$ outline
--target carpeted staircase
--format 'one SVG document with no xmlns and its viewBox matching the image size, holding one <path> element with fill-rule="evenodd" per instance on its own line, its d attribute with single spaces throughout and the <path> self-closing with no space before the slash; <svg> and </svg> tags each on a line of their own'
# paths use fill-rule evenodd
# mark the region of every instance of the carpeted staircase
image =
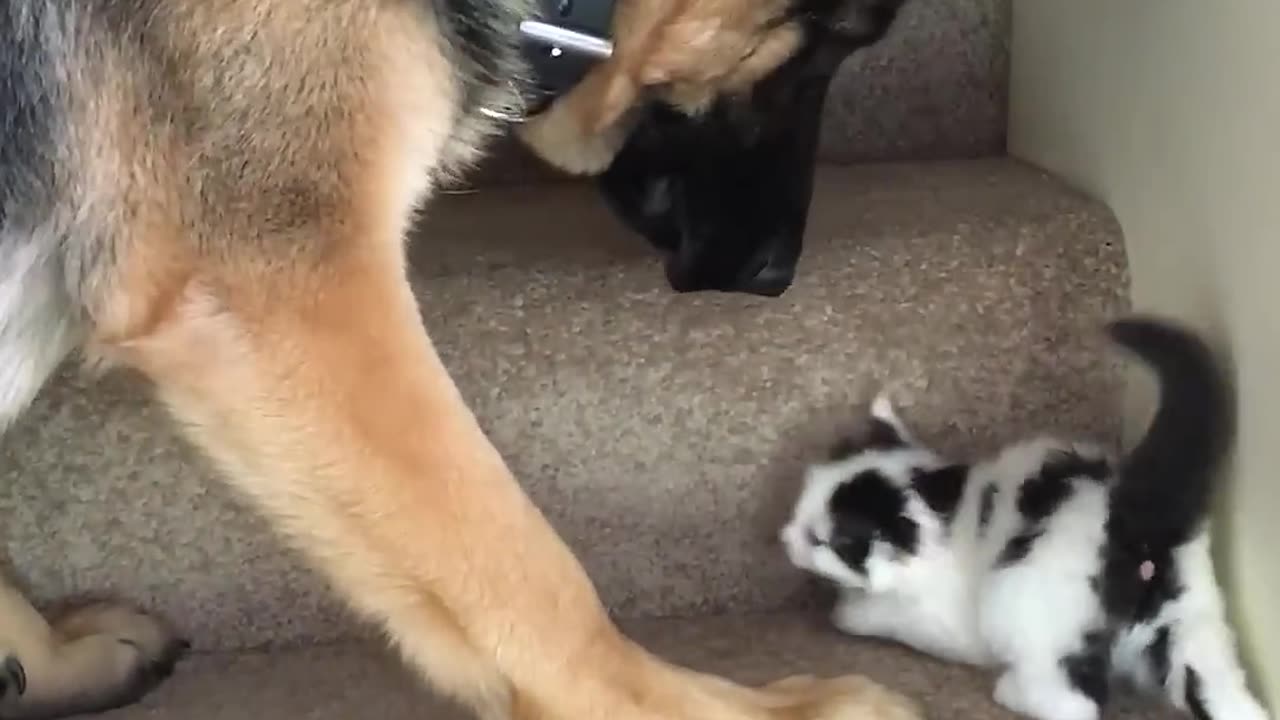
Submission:
<svg viewBox="0 0 1280 720">
<path fill-rule="evenodd" d="M 672 294 L 657 257 L 610 216 L 587 185 L 556 178 L 509 148 L 477 174 L 474 184 L 433 204 L 412 251 L 426 324 L 468 399 L 528 490 L 583 560 L 608 604 L 641 642 L 673 658 L 752 682 L 796 672 L 864 672 L 926 700 L 934 719 L 1011 719 L 989 701 L 991 678 L 884 644 L 850 640 L 827 629 L 821 594 L 786 564 L 775 539 L 802 459 L 826 446 L 881 383 L 898 383 L 909 418 L 942 447 L 968 452 L 1037 426 L 1115 440 L 1121 375 L 1097 333 L 1099 323 L 1126 308 L 1127 279 L 1121 235 L 1108 211 L 1039 171 L 1002 156 L 1009 3 L 1005 0 L 914 0 L 887 41 L 850 61 L 832 94 L 807 245 L 795 286 L 781 298 Z M 0 444 L 0 529 L 15 574 L 42 602 L 89 591 L 121 593 L 171 617 L 194 642 L 196 651 L 169 681 L 139 705 L 108 714 L 110 720 L 409 719 L 460 717 L 436 702 L 344 607 L 186 447 L 140 385 L 120 376 L 88 384 L 68 371 Z M 1109 717 L 1165 717 L 1126 700 Z"/>
</svg>

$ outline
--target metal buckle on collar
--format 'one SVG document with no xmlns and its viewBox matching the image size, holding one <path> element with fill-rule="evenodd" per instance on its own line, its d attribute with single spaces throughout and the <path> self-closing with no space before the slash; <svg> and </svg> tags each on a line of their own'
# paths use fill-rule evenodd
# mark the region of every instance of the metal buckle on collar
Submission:
<svg viewBox="0 0 1280 720">
<path fill-rule="evenodd" d="M 536 20 L 525 20 L 520 23 L 519 30 L 522 38 L 535 42 L 539 42 L 547 48 L 547 56 L 554 60 L 562 57 L 565 52 L 582 55 L 595 60 L 607 59 L 612 53 L 613 45 L 611 40 L 563 26 Z"/>
<path fill-rule="evenodd" d="M 521 116 L 491 108 L 484 108 L 480 111 L 495 119 L 514 123 L 523 122 L 526 117 L 538 114 L 558 96 L 578 84 L 596 64 L 612 56 L 613 44 L 610 38 L 615 0 L 541 0 L 543 12 L 540 18 L 523 20 L 518 27 L 523 52 L 534 74 L 529 92 L 520 94 L 525 97 L 533 96 Z"/>
</svg>

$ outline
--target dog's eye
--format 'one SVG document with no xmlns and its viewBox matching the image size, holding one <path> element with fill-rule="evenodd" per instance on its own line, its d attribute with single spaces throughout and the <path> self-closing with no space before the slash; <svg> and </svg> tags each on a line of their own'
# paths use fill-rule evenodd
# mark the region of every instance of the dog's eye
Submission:
<svg viewBox="0 0 1280 720">
<path fill-rule="evenodd" d="M 819 537 L 811 530 L 806 530 L 806 539 L 809 544 L 816 547 L 822 547 L 827 545 L 827 543 Z"/>
</svg>

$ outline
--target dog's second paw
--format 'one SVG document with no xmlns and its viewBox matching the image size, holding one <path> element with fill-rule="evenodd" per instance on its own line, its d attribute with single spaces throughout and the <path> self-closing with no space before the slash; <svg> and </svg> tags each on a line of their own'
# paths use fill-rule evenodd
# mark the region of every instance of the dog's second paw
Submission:
<svg viewBox="0 0 1280 720">
<path fill-rule="evenodd" d="M 129 668 L 119 686 L 119 699 L 113 704 L 128 704 L 136 701 L 148 693 L 172 674 L 178 662 L 191 646 L 187 641 L 174 638 L 158 648 L 149 648 L 135 644 L 129 640 L 118 640 L 123 664 Z"/>
<path fill-rule="evenodd" d="M 57 665 L 50 667 L 48 681 L 38 694 L 40 703 L 59 708 L 63 714 L 97 712 L 136 702 L 167 678 L 189 646 L 163 621 L 126 604 L 114 603 L 94 603 L 79 607 L 57 618 L 53 624 L 63 641 L 56 651 Z"/>
<path fill-rule="evenodd" d="M 805 720 L 923 720 L 923 708 L 916 701 L 865 676 L 848 675 L 833 678 L 815 678 L 808 676 L 797 676 L 777 681 L 765 689 L 789 695 L 790 703 Z"/>
<path fill-rule="evenodd" d="M 12 654 L 0 652 L 0 657 L 4 658 L 0 665 L 0 702 L 10 697 L 20 697 L 26 692 L 27 682 L 25 668 L 19 659 Z"/>
</svg>

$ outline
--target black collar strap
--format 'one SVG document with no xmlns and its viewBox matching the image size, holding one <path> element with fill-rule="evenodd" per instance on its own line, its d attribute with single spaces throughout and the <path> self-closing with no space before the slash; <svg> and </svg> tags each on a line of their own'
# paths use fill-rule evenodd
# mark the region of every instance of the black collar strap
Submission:
<svg viewBox="0 0 1280 720">
<path fill-rule="evenodd" d="M 521 21 L 519 28 L 523 53 L 535 74 L 529 90 L 527 115 L 534 115 L 542 111 L 556 98 L 578 84 L 595 65 L 613 54 L 612 28 L 615 0 L 539 0 L 542 10 L 540 18 Z"/>
</svg>

